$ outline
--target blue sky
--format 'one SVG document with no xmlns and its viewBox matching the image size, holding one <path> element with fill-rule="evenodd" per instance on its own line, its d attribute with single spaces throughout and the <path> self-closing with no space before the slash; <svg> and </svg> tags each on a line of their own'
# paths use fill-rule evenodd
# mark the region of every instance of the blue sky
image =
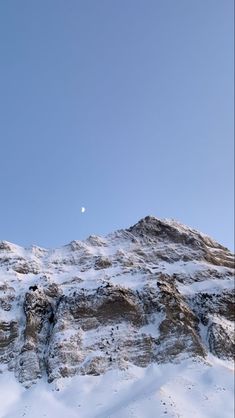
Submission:
<svg viewBox="0 0 235 418">
<path fill-rule="evenodd" d="M 115 229 L 129 226 L 148 214 L 163 218 L 175 218 L 210 235 L 229 247 L 233 248 L 233 0 L 227 0 L 63 0 L 17 1 L 0 1 L 0 142 L 1 191 L 0 218 L 0 238 L 26 246 L 36 244 L 47 247 L 64 245 L 73 239 L 84 239 L 90 234 L 105 234 Z M 79 212 L 83 204 L 87 209 L 83 215 Z"/>
</svg>

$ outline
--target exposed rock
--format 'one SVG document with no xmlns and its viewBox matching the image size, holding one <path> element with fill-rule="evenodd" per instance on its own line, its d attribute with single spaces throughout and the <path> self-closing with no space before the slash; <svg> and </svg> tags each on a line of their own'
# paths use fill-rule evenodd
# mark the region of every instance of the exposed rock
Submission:
<svg viewBox="0 0 235 418">
<path fill-rule="evenodd" d="M 0 250 L 8 251 L 12 251 L 12 247 L 10 243 L 6 241 L 0 241 Z"/>
<path fill-rule="evenodd" d="M 208 326 L 208 339 L 210 351 L 215 355 L 220 358 L 227 359 L 233 356 L 235 352 L 234 335 L 234 329 L 232 329 L 233 325 L 227 327 L 219 323 L 213 322 Z"/>
<path fill-rule="evenodd" d="M 97 257 L 96 261 L 95 262 L 95 266 L 94 268 L 98 270 L 100 269 L 104 269 L 112 266 L 112 265 L 111 261 L 107 258 L 103 257 Z"/>
<path fill-rule="evenodd" d="M 13 266 L 13 270 L 17 272 L 18 273 L 23 274 L 27 274 L 31 273 L 34 274 L 38 274 L 40 270 L 39 271 L 39 267 L 35 264 L 37 263 L 30 263 L 24 262 L 22 263 L 17 263 Z"/>
<path fill-rule="evenodd" d="M 13 321 L 6 322 L 2 321 L 0 323 L 0 362 L 7 362 L 11 353 L 13 349 L 14 343 L 16 339 L 18 336 L 18 326 L 19 324 L 15 321 L 11 320 Z"/>
</svg>

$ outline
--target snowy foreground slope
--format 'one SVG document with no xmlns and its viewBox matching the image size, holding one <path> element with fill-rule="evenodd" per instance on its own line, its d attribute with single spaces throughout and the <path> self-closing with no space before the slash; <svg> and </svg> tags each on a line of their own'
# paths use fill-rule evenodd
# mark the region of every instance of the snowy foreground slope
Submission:
<svg viewBox="0 0 235 418">
<path fill-rule="evenodd" d="M 233 417 L 233 366 L 232 357 L 234 353 L 234 295 L 233 256 L 228 250 L 208 237 L 174 221 L 146 217 L 129 229 L 117 231 L 105 237 L 90 236 L 86 241 L 75 241 L 60 249 L 48 250 L 37 247 L 26 249 L 4 241 L 0 242 L 0 417 L 79 417 L 83 418 L 168 417 Z"/>
</svg>

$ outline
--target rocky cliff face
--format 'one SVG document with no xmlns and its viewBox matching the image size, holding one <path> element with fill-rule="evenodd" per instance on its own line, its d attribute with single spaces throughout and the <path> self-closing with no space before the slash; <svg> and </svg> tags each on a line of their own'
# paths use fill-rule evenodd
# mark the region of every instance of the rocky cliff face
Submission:
<svg viewBox="0 0 235 418">
<path fill-rule="evenodd" d="M 74 241 L 60 249 L 48 250 L 37 247 L 25 249 L 7 242 L 0 242 L 0 370 L 7 368 L 13 371 L 19 380 L 27 387 L 45 375 L 50 382 L 55 379 L 78 374 L 101 374 L 111 368 L 126 368 L 131 364 L 146 366 L 152 362 L 178 361 L 186 357 L 206 357 L 208 351 L 221 358 L 230 359 L 234 352 L 234 295 L 233 256 L 228 250 L 205 235 L 173 221 L 161 220 L 151 217 L 147 217 L 130 228 L 113 233 L 104 238 L 93 236 L 82 242 Z"/>
</svg>

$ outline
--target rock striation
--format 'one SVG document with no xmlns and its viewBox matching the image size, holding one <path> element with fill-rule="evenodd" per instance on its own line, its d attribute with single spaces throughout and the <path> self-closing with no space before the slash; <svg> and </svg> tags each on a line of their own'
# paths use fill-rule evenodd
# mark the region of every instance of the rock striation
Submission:
<svg viewBox="0 0 235 418">
<path fill-rule="evenodd" d="M 0 370 L 11 369 L 26 388 L 44 376 L 51 382 L 56 379 L 81 374 L 99 375 L 112 368 L 125 369 L 131 364 L 144 367 L 153 362 L 177 362 L 187 357 L 205 358 L 209 353 L 223 359 L 231 359 L 234 353 L 234 258 L 230 251 L 210 238 L 173 220 L 161 220 L 148 216 L 129 229 L 117 231 L 105 237 L 90 236 L 86 241 L 74 241 L 60 249 L 48 250 L 36 246 L 26 249 L 4 241 L 0 242 Z"/>
</svg>

